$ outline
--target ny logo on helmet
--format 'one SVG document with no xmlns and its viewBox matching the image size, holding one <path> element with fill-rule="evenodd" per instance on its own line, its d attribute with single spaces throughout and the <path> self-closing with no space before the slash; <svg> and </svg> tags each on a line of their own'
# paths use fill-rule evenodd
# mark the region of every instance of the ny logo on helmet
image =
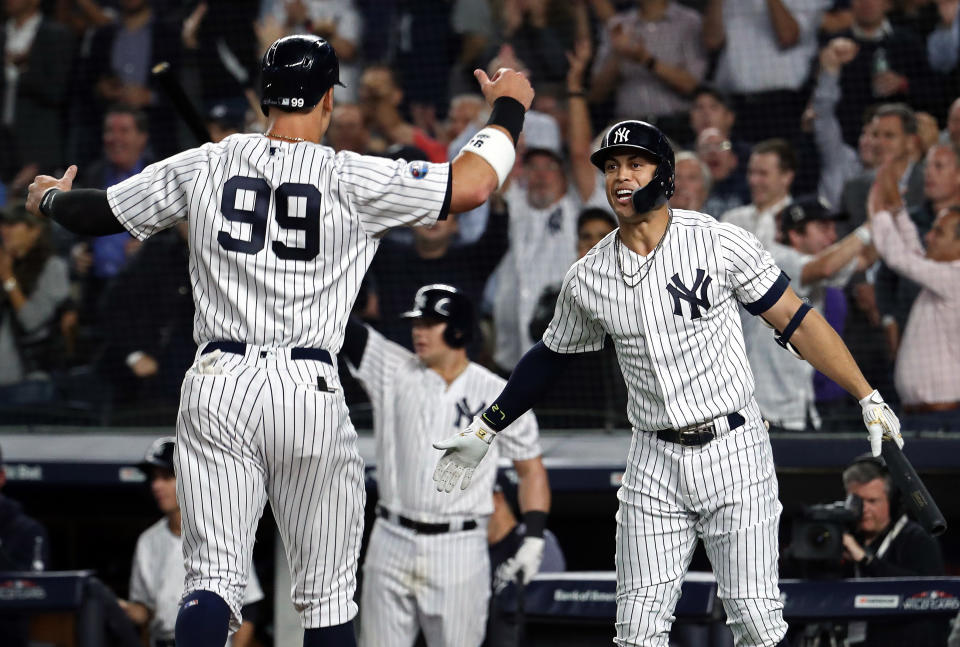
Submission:
<svg viewBox="0 0 960 647">
<path fill-rule="evenodd" d="M 614 139 L 613 144 L 620 144 L 628 142 L 629 133 L 629 129 L 627 127 L 623 127 L 616 130 L 614 134 Z"/>
</svg>

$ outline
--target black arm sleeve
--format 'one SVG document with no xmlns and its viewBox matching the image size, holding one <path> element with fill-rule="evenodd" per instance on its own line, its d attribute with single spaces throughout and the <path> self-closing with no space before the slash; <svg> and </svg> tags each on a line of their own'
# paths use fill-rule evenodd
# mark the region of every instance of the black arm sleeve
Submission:
<svg viewBox="0 0 960 647">
<path fill-rule="evenodd" d="M 68 191 L 53 189 L 42 199 L 40 207 L 44 214 L 51 218 L 70 231 L 79 234 L 99 236 L 126 232 L 126 229 L 119 222 L 109 206 L 106 191 L 95 189 L 76 189 Z"/>
<path fill-rule="evenodd" d="M 573 354 L 556 353 L 545 346 L 542 342 L 538 342 L 521 358 L 500 395 L 481 415 L 484 421 L 497 432 L 503 430 L 533 406 L 553 383 L 572 358 Z"/>
<path fill-rule="evenodd" d="M 353 316 L 348 319 L 343 346 L 343 352 L 354 367 L 359 367 L 363 357 L 369 334 L 368 328 L 360 320 Z"/>
</svg>

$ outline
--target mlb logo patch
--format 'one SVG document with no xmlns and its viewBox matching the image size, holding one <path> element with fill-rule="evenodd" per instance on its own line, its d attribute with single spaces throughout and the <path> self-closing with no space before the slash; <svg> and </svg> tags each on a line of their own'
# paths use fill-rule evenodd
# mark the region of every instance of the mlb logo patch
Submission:
<svg viewBox="0 0 960 647">
<path fill-rule="evenodd" d="M 409 168 L 411 175 L 414 179 L 423 179 L 428 173 L 429 166 L 424 162 L 418 162 L 416 163 L 411 163 Z"/>
</svg>

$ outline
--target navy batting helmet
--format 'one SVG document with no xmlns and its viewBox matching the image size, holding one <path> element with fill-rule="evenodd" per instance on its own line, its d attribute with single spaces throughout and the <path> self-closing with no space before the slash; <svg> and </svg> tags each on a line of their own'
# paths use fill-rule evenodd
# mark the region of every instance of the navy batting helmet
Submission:
<svg viewBox="0 0 960 647">
<path fill-rule="evenodd" d="M 265 114 L 271 106 L 290 111 L 311 108 L 317 104 L 330 87 L 340 84 L 338 58 L 334 49 L 325 39 L 316 36 L 299 34 L 285 37 L 275 41 L 265 53 L 261 65 L 261 83 L 262 89 L 261 106 Z"/>
<path fill-rule="evenodd" d="M 453 348 L 462 348 L 472 340 L 475 322 L 473 306 L 468 297 L 454 287 L 446 284 L 431 284 L 422 287 L 417 291 L 412 309 L 402 314 L 402 318 L 415 319 L 422 318 L 439 320 L 448 323 L 443 335 L 444 343 Z"/>
<path fill-rule="evenodd" d="M 674 193 L 674 169 L 675 163 L 674 152 L 668 140 L 658 128 L 646 122 L 634 120 L 626 120 L 613 125 L 605 134 L 598 149 L 590 156 L 590 161 L 603 172 L 605 160 L 611 156 L 632 150 L 645 153 L 656 159 L 658 166 L 652 180 L 646 185 L 634 191 L 632 197 L 634 208 L 639 213 L 644 213 L 663 206 Z"/>
<path fill-rule="evenodd" d="M 158 467 L 169 471 L 175 473 L 173 458 L 175 445 L 175 437 L 171 436 L 159 438 L 153 442 L 145 454 L 143 459 L 137 466 L 149 477 L 151 472 L 151 468 Z"/>
</svg>

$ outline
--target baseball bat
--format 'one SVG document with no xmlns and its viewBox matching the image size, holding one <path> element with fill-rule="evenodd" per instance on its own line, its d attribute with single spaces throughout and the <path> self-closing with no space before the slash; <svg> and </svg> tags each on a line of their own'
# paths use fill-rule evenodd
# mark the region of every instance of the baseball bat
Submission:
<svg viewBox="0 0 960 647">
<path fill-rule="evenodd" d="M 203 144 L 212 140 L 203 118 L 185 93 L 182 86 L 177 78 L 168 62 L 161 62 L 152 68 L 151 74 L 163 92 L 172 103 L 175 111 L 184 121 L 193 135 Z"/>
<path fill-rule="evenodd" d="M 943 515 L 909 460 L 895 442 L 884 440 L 882 444 L 882 454 L 891 478 L 899 490 L 903 499 L 904 504 L 922 527 L 936 537 L 946 531 L 947 524 Z"/>
</svg>

